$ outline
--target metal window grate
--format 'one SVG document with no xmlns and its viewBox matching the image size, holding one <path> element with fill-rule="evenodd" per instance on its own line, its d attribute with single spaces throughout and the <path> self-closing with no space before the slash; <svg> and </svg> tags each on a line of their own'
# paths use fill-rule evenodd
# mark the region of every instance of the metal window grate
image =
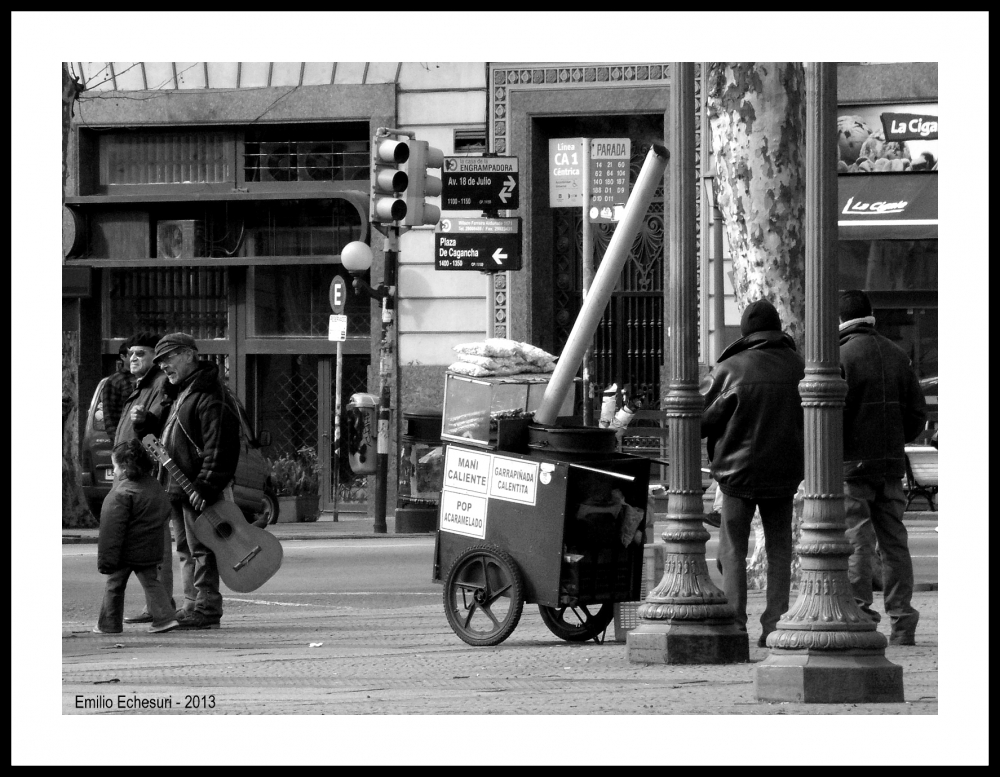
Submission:
<svg viewBox="0 0 1000 777">
<path fill-rule="evenodd" d="M 228 337 L 229 294 L 226 268 L 165 268 L 161 269 L 109 270 L 108 313 L 106 320 L 111 331 L 106 334 L 110 338 L 126 338 L 136 332 L 145 331 L 163 333 L 177 331 L 187 332 L 197 339 L 224 339 Z"/>
<path fill-rule="evenodd" d="M 132 133 L 103 133 L 98 138 L 99 182 L 101 186 L 195 183 L 224 183 L 233 181 L 233 173 L 227 155 L 227 144 L 232 144 L 232 135 L 227 133 Z"/>
<path fill-rule="evenodd" d="M 366 180 L 370 175 L 369 141 L 301 140 L 289 140 L 246 141 L 244 151 L 244 163 L 245 179 L 248 183 L 278 182 L 345 181 Z"/>
</svg>

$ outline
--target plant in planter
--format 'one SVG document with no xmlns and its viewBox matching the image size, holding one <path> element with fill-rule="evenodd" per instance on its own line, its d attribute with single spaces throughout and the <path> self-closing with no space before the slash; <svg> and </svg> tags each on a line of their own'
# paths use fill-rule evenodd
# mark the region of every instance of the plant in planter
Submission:
<svg viewBox="0 0 1000 777">
<path fill-rule="evenodd" d="M 321 470 L 315 448 L 305 446 L 292 454 L 284 453 L 275 459 L 272 466 L 271 477 L 280 503 L 279 522 L 289 522 L 316 521 L 319 511 L 319 475 Z"/>
</svg>

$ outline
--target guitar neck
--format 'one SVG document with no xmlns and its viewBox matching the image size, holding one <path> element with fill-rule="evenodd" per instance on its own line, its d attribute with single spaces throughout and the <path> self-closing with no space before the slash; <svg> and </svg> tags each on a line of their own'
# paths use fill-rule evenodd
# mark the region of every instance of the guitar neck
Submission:
<svg viewBox="0 0 1000 777">
<path fill-rule="evenodd" d="M 197 493 L 192 483 L 184 474 L 173 460 L 168 457 L 160 460 L 164 467 L 165 466 L 174 481 L 183 488 L 186 493 L 191 496 Z"/>
</svg>

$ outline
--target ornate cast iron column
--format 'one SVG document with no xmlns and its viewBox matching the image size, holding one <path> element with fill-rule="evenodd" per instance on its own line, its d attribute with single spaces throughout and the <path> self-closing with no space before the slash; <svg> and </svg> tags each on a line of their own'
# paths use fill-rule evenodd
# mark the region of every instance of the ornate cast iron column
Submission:
<svg viewBox="0 0 1000 777">
<path fill-rule="evenodd" d="M 843 410 L 847 387 L 840 373 L 839 360 L 837 270 L 837 190 L 835 136 L 836 132 L 837 90 L 836 63 L 809 63 L 806 68 L 807 102 L 806 286 L 805 377 L 799 386 L 805 417 L 805 497 L 802 529 L 797 549 L 801 559 L 801 577 L 797 599 L 768 638 L 769 657 L 755 667 L 755 693 L 758 700 L 825 703 L 903 702 L 902 668 L 885 659 L 886 639 L 853 600 L 847 572 L 851 546 L 846 538 L 843 490 Z"/>
<path fill-rule="evenodd" d="M 702 524 L 700 422 L 704 403 L 698 389 L 697 254 L 695 236 L 695 187 L 699 184 L 695 174 L 695 123 L 694 64 L 672 63 L 671 103 L 669 143 L 677 149 L 676 165 L 669 178 L 670 250 L 667 346 L 669 350 L 669 384 L 665 404 L 669 427 L 670 472 L 668 498 L 667 528 L 663 535 L 667 552 L 663 579 L 638 608 L 639 625 L 626 636 L 629 662 L 681 664 L 735 663 L 748 660 L 748 637 L 735 626 L 733 611 L 722 592 L 712 583 L 706 565 L 705 546 L 710 536 Z"/>
</svg>

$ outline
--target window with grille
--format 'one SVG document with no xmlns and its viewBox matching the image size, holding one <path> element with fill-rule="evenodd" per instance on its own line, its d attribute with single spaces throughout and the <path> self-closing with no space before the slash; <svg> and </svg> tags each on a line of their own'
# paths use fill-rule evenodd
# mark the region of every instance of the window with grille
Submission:
<svg viewBox="0 0 1000 777">
<path fill-rule="evenodd" d="M 126 338 L 137 332 L 147 331 L 158 333 L 181 331 L 189 333 L 196 339 L 226 339 L 229 332 L 229 292 L 226 268 L 115 269 L 108 272 L 108 314 L 105 319 L 110 330 L 106 336 L 110 338 Z"/>
<path fill-rule="evenodd" d="M 329 332 L 329 317 L 331 313 L 329 298 L 329 287 L 334 275 L 342 275 L 349 289 L 353 281 L 349 274 L 341 265 L 316 265 L 268 267 L 260 266 L 252 268 L 253 310 L 253 334 L 259 337 L 279 336 L 294 337 L 327 337 Z M 348 316 L 348 336 L 366 336 L 370 335 L 370 304 L 368 298 L 352 293 L 348 295 L 344 313 Z"/>
<path fill-rule="evenodd" d="M 362 233 L 361 215 L 353 205 L 342 199 L 316 200 L 298 199 L 256 203 L 248 221 L 253 225 L 249 232 L 246 249 L 249 255 L 264 256 L 317 256 L 338 255 L 347 243 L 359 239 Z"/>
<path fill-rule="evenodd" d="M 234 136 L 232 132 L 102 132 L 98 137 L 99 185 L 105 187 L 137 185 L 198 183 L 205 184 L 234 182 L 233 158 Z"/>
<path fill-rule="evenodd" d="M 368 124 L 353 122 L 347 123 L 312 125 L 289 125 L 250 128 L 246 131 L 243 158 L 244 175 L 246 183 L 348 181 L 367 180 L 370 172 Z"/>
</svg>

